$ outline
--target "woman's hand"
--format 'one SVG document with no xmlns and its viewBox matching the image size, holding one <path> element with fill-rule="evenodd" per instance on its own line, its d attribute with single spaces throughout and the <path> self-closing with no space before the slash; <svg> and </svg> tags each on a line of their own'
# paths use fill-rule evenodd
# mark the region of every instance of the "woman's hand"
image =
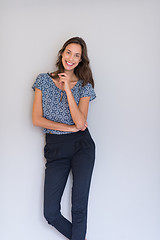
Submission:
<svg viewBox="0 0 160 240">
<path fill-rule="evenodd" d="M 86 121 L 83 127 L 82 129 L 81 127 L 81 131 L 85 131 L 85 130 L 88 126 L 88 125 L 87 121 Z"/>
<path fill-rule="evenodd" d="M 84 130 L 88 127 L 88 123 L 86 121 L 85 124 L 83 127 L 83 128 L 80 129 L 75 126 L 77 125 L 72 125 L 72 131 L 75 132 L 82 131 L 86 131 Z"/>
<path fill-rule="evenodd" d="M 69 81 L 70 83 L 69 79 L 69 76 L 65 73 L 60 73 L 59 75 L 58 73 L 59 79 L 60 77 L 59 84 L 62 86 L 64 86 L 64 89 L 65 91 L 70 90 L 70 86 Z"/>
</svg>

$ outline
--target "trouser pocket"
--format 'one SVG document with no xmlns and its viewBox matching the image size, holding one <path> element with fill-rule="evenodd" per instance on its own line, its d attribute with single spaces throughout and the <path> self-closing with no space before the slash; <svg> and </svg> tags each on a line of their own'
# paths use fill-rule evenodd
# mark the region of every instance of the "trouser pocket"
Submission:
<svg viewBox="0 0 160 240">
<path fill-rule="evenodd" d="M 57 153 L 56 144 L 52 143 L 54 144 L 50 143 L 46 143 L 46 145 L 44 147 L 44 157 L 45 157 L 47 161 L 54 161 L 52 160 L 56 159 Z"/>
</svg>

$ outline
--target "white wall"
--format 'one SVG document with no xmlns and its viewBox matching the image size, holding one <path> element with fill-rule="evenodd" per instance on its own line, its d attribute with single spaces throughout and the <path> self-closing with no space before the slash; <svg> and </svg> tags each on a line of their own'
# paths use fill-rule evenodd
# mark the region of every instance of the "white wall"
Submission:
<svg viewBox="0 0 160 240">
<path fill-rule="evenodd" d="M 96 163 L 93 176 L 90 195 L 87 240 L 160 240 L 160 161 L 160 99 L 159 95 L 160 87 L 160 70 L 159 66 L 160 60 L 160 2 L 152 0 L 148 1 L 125 1 L 119 0 L 107 1 L 71 1 L 46 1 L 21 0 L 17 1 L 1 0 L 0 15 L 1 35 L 0 40 L 1 90 L 1 134 L 0 187 L 1 191 L 0 204 L 0 234 L 2 240 L 41 240 L 66 239 L 49 225 L 43 217 L 43 185 L 45 160 L 43 156 L 44 136 L 40 128 L 32 126 L 31 116 L 33 97 L 34 93 L 31 88 L 36 76 L 40 73 L 53 70 L 58 50 L 67 39 L 74 36 L 80 36 L 84 38 L 88 46 L 88 51 L 95 80 L 95 90 L 97 94 L 97 99 L 91 102 L 89 110 L 89 128 L 96 143 Z M 70 196 L 71 178 L 70 176 L 63 198 L 63 213 L 70 218 Z"/>
</svg>

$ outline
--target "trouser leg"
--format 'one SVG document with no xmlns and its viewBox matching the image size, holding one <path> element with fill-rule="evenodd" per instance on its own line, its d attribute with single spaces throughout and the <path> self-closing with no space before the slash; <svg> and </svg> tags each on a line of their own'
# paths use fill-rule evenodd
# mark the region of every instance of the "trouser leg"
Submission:
<svg viewBox="0 0 160 240">
<path fill-rule="evenodd" d="M 54 160 L 53 162 L 48 164 L 45 171 L 44 195 L 44 215 L 49 224 L 53 226 L 66 237 L 71 240 L 72 225 L 66 218 L 62 216 L 61 212 L 61 208 L 60 204 L 62 196 L 67 180 L 70 170 L 70 160 L 68 159 L 57 159 L 59 160 Z"/>
<path fill-rule="evenodd" d="M 87 213 L 88 199 L 90 186 L 91 178 L 93 170 L 95 158 L 95 145 L 92 139 L 90 138 L 86 138 L 88 139 L 83 139 L 81 142 L 81 147 L 80 151 L 75 154 L 72 160 L 72 169 L 73 177 L 72 198 L 72 240 L 84 240 L 85 238 L 87 226 Z"/>
</svg>

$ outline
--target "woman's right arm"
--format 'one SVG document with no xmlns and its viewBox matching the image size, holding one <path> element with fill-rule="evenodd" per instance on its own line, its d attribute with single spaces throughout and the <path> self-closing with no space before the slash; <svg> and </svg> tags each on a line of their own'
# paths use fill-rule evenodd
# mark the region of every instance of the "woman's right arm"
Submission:
<svg viewBox="0 0 160 240">
<path fill-rule="evenodd" d="M 37 126 L 49 129 L 57 130 L 62 131 L 76 132 L 80 130 L 81 129 L 77 129 L 75 125 L 70 125 L 57 122 L 55 122 L 51 120 L 49 120 L 43 117 L 42 102 L 42 91 L 40 89 L 36 88 L 35 89 L 35 93 L 33 105 L 32 116 L 32 121 L 34 126 Z"/>
</svg>

